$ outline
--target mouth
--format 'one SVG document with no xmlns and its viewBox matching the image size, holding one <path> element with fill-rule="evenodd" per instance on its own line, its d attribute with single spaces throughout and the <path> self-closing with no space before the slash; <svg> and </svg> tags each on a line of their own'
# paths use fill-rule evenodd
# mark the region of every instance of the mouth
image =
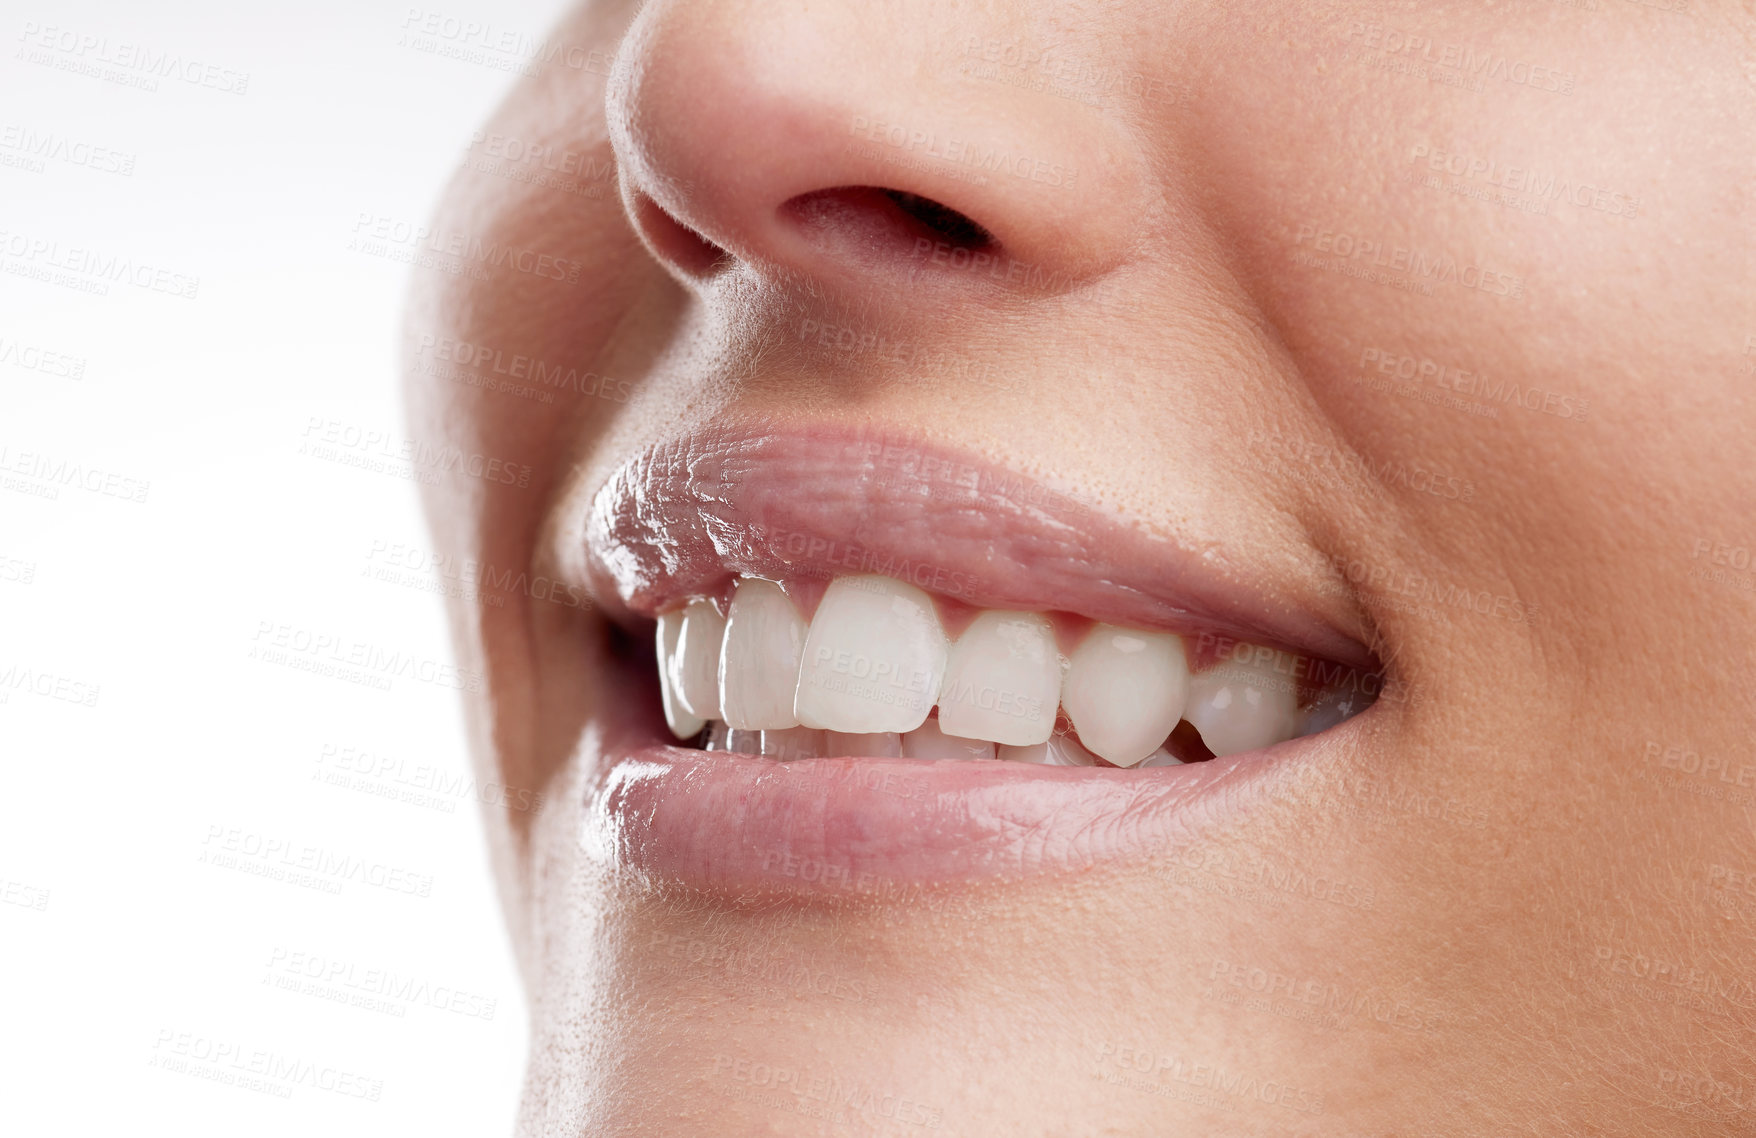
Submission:
<svg viewBox="0 0 1756 1138">
<path fill-rule="evenodd" d="M 655 882 L 742 896 L 774 893 L 879 898 L 976 878 L 1084 871 L 1109 858 L 1143 858 L 1247 805 L 1294 768 L 1356 743 L 1362 713 L 1385 692 L 1384 677 L 1333 586 L 1267 588 L 1214 551 L 1149 537 L 1021 475 L 933 445 L 858 430 L 745 425 L 708 430 L 651 448 L 617 470 L 594 495 L 584 530 L 585 565 L 598 601 L 640 650 L 626 651 L 599 725 L 602 755 L 587 815 L 587 843 L 618 869 Z"/>
</svg>

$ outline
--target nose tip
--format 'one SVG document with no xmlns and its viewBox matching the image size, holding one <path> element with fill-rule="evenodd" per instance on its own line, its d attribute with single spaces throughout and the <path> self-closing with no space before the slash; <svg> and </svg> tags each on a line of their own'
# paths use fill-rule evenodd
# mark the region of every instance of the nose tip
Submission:
<svg viewBox="0 0 1756 1138">
<path fill-rule="evenodd" d="M 869 6 L 778 4 L 751 6 L 716 0 L 655 0 L 637 17 L 610 83 L 609 119 L 630 219 L 653 253 L 685 280 L 703 282 L 732 269 L 866 283 L 977 261 L 1025 266 L 1012 280 L 1071 286 L 1114 267 L 1127 248 L 1137 200 L 1126 138 L 1088 107 L 1028 90 L 964 79 L 946 56 L 956 37 L 923 38 L 902 4 L 884 6 L 881 20 Z M 944 25 L 943 8 L 918 13 Z"/>
</svg>

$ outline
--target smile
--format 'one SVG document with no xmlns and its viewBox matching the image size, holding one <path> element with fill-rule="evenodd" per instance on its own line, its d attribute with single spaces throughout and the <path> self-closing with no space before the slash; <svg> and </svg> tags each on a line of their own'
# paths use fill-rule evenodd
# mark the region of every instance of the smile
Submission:
<svg viewBox="0 0 1756 1138">
<path fill-rule="evenodd" d="M 1186 824 L 1192 803 L 1217 795 L 1236 801 L 1251 782 L 1340 745 L 1382 689 L 1370 656 L 1339 614 L 1255 592 L 1206 559 L 1140 536 L 1039 485 L 928 446 L 844 431 L 729 428 L 654 447 L 615 472 L 595 495 L 583 530 L 588 572 L 601 605 L 630 632 L 647 626 L 654 652 L 626 660 L 604 705 L 604 758 L 593 793 L 593 842 L 619 867 L 708 889 L 808 891 L 940 882 L 994 873 L 1080 868 L 1127 849 L 1137 855 Z M 815 866 L 809 881 L 786 867 Z"/>
</svg>

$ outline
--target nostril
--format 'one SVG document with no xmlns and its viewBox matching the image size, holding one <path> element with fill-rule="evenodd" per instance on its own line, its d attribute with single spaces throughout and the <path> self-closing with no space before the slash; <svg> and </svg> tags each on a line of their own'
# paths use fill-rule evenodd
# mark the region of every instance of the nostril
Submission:
<svg viewBox="0 0 1756 1138">
<path fill-rule="evenodd" d="M 702 277 L 711 276 L 731 263 L 731 254 L 678 221 L 645 194 L 640 194 L 636 207 L 638 224 L 659 254 L 689 276 Z"/>
<path fill-rule="evenodd" d="M 907 257 L 921 249 L 921 240 L 971 251 L 990 250 L 998 244 L 992 234 L 973 219 L 941 203 L 906 191 L 864 186 L 846 186 L 803 194 L 784 203 L 781 212 L 820 245 L 880 259 Z"/>
<path fill-rule="evenodd" d="M 905 214 L 936 233 L 945 241 L 955 246 L 976 249 L 994 245 L 993 236 L 983 227 L 965 215 L 936 201 L 903 191 L 883 190 L 883 194 L 888 198 Z"/>
</svg>

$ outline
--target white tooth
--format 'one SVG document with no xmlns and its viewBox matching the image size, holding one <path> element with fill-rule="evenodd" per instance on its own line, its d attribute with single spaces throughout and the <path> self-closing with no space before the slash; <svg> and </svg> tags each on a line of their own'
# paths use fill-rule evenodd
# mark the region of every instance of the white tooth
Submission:
<svg viewBox="0 0 1756 1138">
<path fill-rule="evenodd" d="M 682 704 L 672 677 L 676 664 L 677 650 L 683 617 L 683 610 L 675 610 L 658 616 L 656 635 L 656 649 L 663 710 L 668 727 L 678 739 L 689 739 L 700 734 L 706 723 L 705 719 L 692 713 Z"/>
<path fill-rule="evenodd" d="M 985 740 L 955 737 L 940 730 L 938 719 L 929 719 L 918 728 L 902 735 L 902 755 L 909 758 L 943 760 L 995 759 L 995 745 Z"/>
<path fill-rule="evenodd" d="M 1265 747 L 1294 737 L 1297 727 L 1297 684 L 1290 674 L 1277 673 L 1269 662 L 1238 663 L 1230 659 L 1190 678 L 1186 717 L 1200 733 L 1203 742 L 1217 757 Z"/>
<path fill-rule="evenodd" d="M 826 754 L 825 731 L 796 727 L 783 730 L 765 730 L 761 732 L 761 753 L 781 761 L 821 757 Z"/>
<path fill-rule="evenodd" d="M 1024 747 L 1046 741 L 1053 730 L 1061 687 L 1061 662 L 1050 621 L 1039 613 L 986 611 L 977 616 L 951 649 L 939 702 L 939 725 L 946 734 Z"/>
<path fill-rule="evenodd" d="M 724 749 L 731 752 L 749 755 L 761 755 L 761 732 L 728 727 L 725 747 Z"/>
<path fill-rule="evenodd" d="M 725 620 L 708 600 L 698 598 L 689 602 L 683 611 L 682 622 L 671 678 L 683 706 L 694 715 L 709 719 L 723 719 L 719 705 L 718 667 L 725 625 Z"/>
<path fill-rule="evenodd" d="M 1100 624 L 1093 627 L 1074 653 L 1063 685 L 1061 701 L 1085 748 L 1119 766 L 1134 766 L 1157 750 L 1183 715 L 1188 679 L 1186 658 L 1182 639 L 1174 634 L 1145 632 Z"/>
<path fill-rule="evenodd" d="M 827 756 L 888 757 L 901 757 L 901 735 L 894 732 L 860 733 L 844 733 L 826 730 L 823 754 Z"/>
<path fill-rule="evenodd" d="M 808 630 L 795 698 L 795 711 L 801 725 L 851 733 L 904 732 L 920 727 L 938 696 L 948 653 L 946 639 L 930 598 L 912 585 L 879 576 L 839 577 L 828 586 Z"/>
<path fill-rule="evenodd" d="M 795 727 L 800 723 L 792 708 L 807 627 L 790 598 L 774 582 L 748 577 L 738 582 L 728 613 L 718 668 L 718 680 L 725 721 L 732 727 L 770 731 Z"/>
<path fill-rule="evenodd" d="M 1087 750 L 1071 735 L 1053 735 L 1046 743 L 1023 747 L 1001 746 L 997 748 L 997 757 L 1003 760 L 1016 761 L 1058 766 L 1095 766 L 1098 758 Z"/>
<path fill-rule="evenodd" d="M 1185 765 L 1182 760 L 1178 759 L 1162 746 L 1138 765 L 1142 768 L 1175 765 Z"/>
<path fill-rule="evenodd" d="M 729 728 L 722 722 L 715 721 L 709 724 L 707 737 L 703 749 L 707 751 L 729 751 Z"/>
</svg>

